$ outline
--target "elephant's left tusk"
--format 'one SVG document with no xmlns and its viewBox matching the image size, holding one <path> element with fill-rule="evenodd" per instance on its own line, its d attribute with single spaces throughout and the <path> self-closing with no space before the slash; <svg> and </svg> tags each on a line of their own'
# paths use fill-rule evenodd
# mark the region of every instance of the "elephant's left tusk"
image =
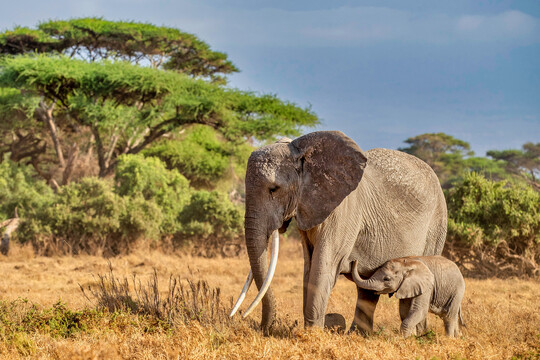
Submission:
<svg viewBox="0 0 540 360">
<path fill-rule="evenodd" d="M 273 239 L 271 257 L 270 263 L 267 275 L 256 297 L 248 308 L 245 312 L 242 317 L 245 318 L 250 314 L 259 303 L 266 293 L 269 287 L 276 269 L 279 247 L 279 234 L 277 229 L 273 233 Z"/>
<path fill-rule="evenodd" d="M 246 281 L 240 295 L 235 304 L 229 316 L 232 317 L 236 312 L 242 303 L 250 286 L 251 286 L 253 279 L 253 274 L 251 270 L 250 270 Z"/>
</svg>

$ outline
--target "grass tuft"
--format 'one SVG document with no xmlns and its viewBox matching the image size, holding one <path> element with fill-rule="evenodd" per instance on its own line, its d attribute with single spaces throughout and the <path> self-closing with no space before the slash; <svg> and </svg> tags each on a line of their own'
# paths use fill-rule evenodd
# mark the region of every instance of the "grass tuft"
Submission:
<svg viewBox="0 0 540 360">
<path fill-rule="evenodd" d="M 223 306 L 221 296 L 221 291 L 219 287 L 215 288 L 209 286 L 207 281 L 186 279 L 184 282 L 179 276 L 170 276 L 167 291 L 163 293 L 159 291 L 158 271 L 154 269 L 152 277 L 145 284 L 133 274 L 131 281 L 126 277 L 117 277 L 114 273 L 111 265 L 109 262 L 109 273 L 104 275 L 98 275 L 97 288 L 79 286 L 86 299 L 94 303 L 98 309 L 105 309 L 112 313 L 117 312 L 127 312 L 151 317 L 162 323 L 163 328 L 176 327 L 180 324 L 188 324 L 194 320 L 203 325 L 209 325 L 220 327 L 230 325 L 234 322 L 228 315 L 228 309 Z"/>
</svg>

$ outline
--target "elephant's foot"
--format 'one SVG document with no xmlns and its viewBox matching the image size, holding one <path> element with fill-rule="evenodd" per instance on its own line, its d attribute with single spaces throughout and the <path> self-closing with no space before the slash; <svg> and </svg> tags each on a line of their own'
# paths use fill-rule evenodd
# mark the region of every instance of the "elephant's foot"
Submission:
<svg viewBox="0 0 540 360">
<path fill-rule="evenodd" d="M 312 319 L 304 318 L 304 325 L 306 328 L 313 327 L 318 327 L 323 328 L 325 324 L 325 317 L 323 317 L 316 319 Z"/>
<path fill-rule="evenodd" d="M 412 335 L 416 335 L 416 325 L 410 325 L 406 323 L 402 323 L 400 328 L 400 332 L 403 337 L 406 338 Z"/>
<path fill-rule="evenodd" d="M 325 315 L 324 324 L 324 328 L 333 331 L 340 333 L 344 332 L 346 328 L 346 324 L 345 319 L 341 314 L 337 313 L 332 313 Z"/>
<path fill-rule="evenodd" d="M 373 325 L 369 326 L 369 325 L 364 323 L 360 323 L 360 324 L 353 321 L 350 328 L 349 327 L 349 332 L 357 332 L 364 336 L 366 336 L 373 333 Z"/>
</svg>

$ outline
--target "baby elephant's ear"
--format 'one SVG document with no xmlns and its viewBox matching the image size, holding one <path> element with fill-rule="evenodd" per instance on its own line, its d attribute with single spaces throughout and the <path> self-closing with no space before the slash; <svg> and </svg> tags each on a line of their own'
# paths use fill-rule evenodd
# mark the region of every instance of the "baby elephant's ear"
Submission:
<svg viewBox="0 0 540 360">
<path fill-rule="evenodd" d="M 405 271 L 404 279 L 396 292 L 396 298 L 403 299 L 415 297 L 427 292 L 432 291 L 434 284 L 434 275 L 423 262 L 416 260 L 408 260 L 404 263 Z"/>
</svg>

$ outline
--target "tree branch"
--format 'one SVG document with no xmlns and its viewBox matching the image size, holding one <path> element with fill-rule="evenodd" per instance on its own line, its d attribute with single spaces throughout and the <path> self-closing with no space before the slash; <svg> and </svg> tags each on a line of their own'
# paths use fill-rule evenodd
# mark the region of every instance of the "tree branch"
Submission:
<svg viewBox="0 0 540 360">
<path fill-rule="evenodd" d="M 54 102 L 51 106 L 47 106 L 42 99 L 39 104 L 38 111 L 43 121 L 47 124 L 51 138 L 53 142 L 54 146 L 60 165 L 63 169 L 65 166 L 65 162 L 57 128 L 53 118 Z"/>
<path fill-rule="evenodd" d="M 119 138 L 119 135 L 115 134 L 114 133 L 111 137 L 109 148 L 105 157 L 105 166 L 108 167 L 112 156 L 116 147 L 117 142 Z"/>
<path fill-rule="evenodd" d="M 98 164 L 100 169 L 99 174 L 100 178 L 101 177 L 105 176 L 105 173 L 107 168 L 105 160 L 105 152 L 101 138 L 99 132 L 97 128 L 93 123 L 90 127 L 96 143 L 96 146 L 98 158 Z"/>
<path fill-rule="evenodd" d="M 66 166 L 63 173 L 62 180 L 62 185 L 67 185 L 71 180 L 71 179 L 76 161 L 78 157 L 79 152 L 79 148 L 76 142 L 71 147 L 68 158 Z"/>
</svg>

